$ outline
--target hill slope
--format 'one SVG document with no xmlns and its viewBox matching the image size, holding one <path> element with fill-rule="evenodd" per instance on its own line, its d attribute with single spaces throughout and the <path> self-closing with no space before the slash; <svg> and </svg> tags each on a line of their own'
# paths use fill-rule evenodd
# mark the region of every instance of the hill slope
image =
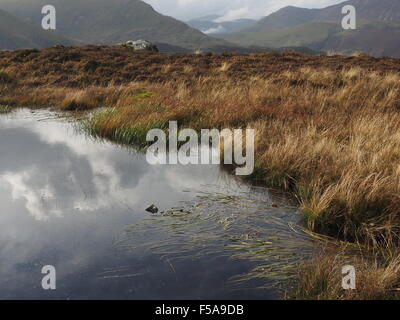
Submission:
<svg viewBox="0 0 400 320">
<path fill-rule="evenodd" d="M 400 44 L 398 40 L 400 39 L 400 22 L 394 22 L 388 21 L 384 22 L 378 21 L 361 21 L 358 29 L 353 31 L 342 31 L 328 38 L 320 49 L 326 51 L 330 50 L 348 54 L 355 52 L 365 52 L 373 56 L 379 57 L 386 56 L 400 57 Z"/>
<path fill-rule="evenodd" d="M 360 19 L 382 21 L 400 21 L 400 1 L 396 0 L 351 0 L 321 9 L 310 9 L 291 6 L 285 7 L 258 21 L 255 25 L 245 28 L 240 31 L 247 32 L 257 32 L 281 28 L 285 28 L 302 24 L 317 22 L 326 22 L 341 23 L 341 21 L 343 16 L 341 12 L 343 6 L 348 5 L 353 5 L 357 11 L 357 18 Z"/>
<path fill-rule="evenodd" d="M 292 7 L 286 7 L 262 19 L 256 24 L 237 33 L 221 35 L 226 40 L 243 45 L 255 45 L 275 47 L 290 46 L 304 46 L 316 50 L 326 51 L 330 50 L 342 53 L 349 53 L 360 51 L 376 56 L 386 55 L 400 57 L 400 42 L 398 41 L 400 33 L 400 0 L 352 0 L 322 9 L 308 9 Z M 343 6 L 348 4 L 355 5 L 357 12 L 357 30 L 343 30 L 341 26 L 342 15 L 341 10 Z"/>
<path fill-rule="evenodd" d="M 45 31 L 40 27 L 34 26 L 20 19 L 5 11 L 0 10 L 0 49 L 9 49 L 32 48 L 38 48 L 47 47 L 59 44 L 66 45 L 72 45 L 77 44 L 77 42 L 66 38 L 54 31 Z"/>
<path fill-rule="evenodd" d="M 193 49 L 202 48 L 207 49 L 218 45 L 229 46 L 228 43 L 208 36 L 171 17 L 164 16 L 155 11 L 150 5 L 138 0 L 63 0 L 53 0 L 52 4 L 57 8 L 57 28 L 70 37 L 82 40 L 87 43 L 100 44 L 114 44 L 132 39 L 138 39 L 143 38 L 155 42 L 166 43 L 170 45 Z M 48 0 L 3 0 L 2 6 L 14 14 L 25 18 L 35 23 L 41 22 L 41 7 L 48 4 Z"/>
<path fill-rule="evenodd" d="M 314 23 L 304 24 L 286 28 L 274 29 L 266 31 L 234 33 L 230 35 L 224 35 L 224 38 L 230 41 L 244 45 L 255 45 L 275 47 L 296 46 L 305 46 L 316 49 L 316 48 L 320 49 L 323 47 L 323 43 L 331 36 L 341 31 L 341 27 L 336 24 L 328 23 L 324 23 Z"/>
<path fill-rule="evenodd" d="M 250 55 L 231 53 L 208 55 L 184 54 L 175 54 L 134 51 L 121 46 L 84 46 L 82 47 L 54 47 L 38 50 L 0 51 L 0 68 L 7 66 L 21 87 L 37 87 L 49 85 L 72 87 L 85 87 L 93 85 L 100 85 L 104 86 L 124 84 L 134 81 L 147 81 L 151 82 L 180 81 L 198 84 L 199 78 L 207 79 L 229 76 L 236 81 L 253 79 L 258 76 L 262 79 L 274 74 L 279 75 L 288 70 L 294 71 L 305 67 L 329 69 L 333 71 L 358 67 L 380 72 L 394 71 L 399 72 L 400 68 L 400 59 L 385 58 L 377 59 L 369 57 L 353 57 L 309 55 L 291 52 L 279 53 L 258 53 Z M 54 95 L 44 95 L 42 99 L 52 99 L 60 96 Z M 6 99 L 6 92 L 0 99 Z M 220 66 L 229 66 L 226 69 Z M 27 72 L 30 76 L 26 77 Z"/>
<path fill-rule="evenodd" d="M 259 45 L 273 47 L 291 46 L 302 47 L 308 47 L 314 50 L 321 51 L 332 51 L 346 54 L 350 54 L 354 52 L 364 52 L 374 56 L 387 56 L 400 57 L 400 44 L 394 39 L 400 39 L 400 22 L 390 22 L 359 20 L 357 30 L 343 30 L 338 24 L 325 22 L 315 22 L 282 29 L 276 29 L 267 31 L 242 33 L 229 35 L 224 35 L 225 39 L 245 45 Z"/>
<path fill-rule="evenodd" d="M 258 32 L 275 29 L 281 28 L 285 28 L 302 24 L 310 22 L 314 20 L 319 13 L 319 9 L 312 9 L 300 8 L 292 6 L 288 6 L 283 8 L 272 14 L 262 19 L 252 26 L 243 29 L 242 32 Z"/>
<path fill-rule="evenodd" d="M 341 8 L 345 5 L 352 5 L 356 8 L 357 12 L 357 18 L 360 19 L 382 21 L 400 21 L 400 1 L 396 0 L 350 0 L 339 4 L 322 9 L 320 9 L 319 14 L 315 17 L 314 21 L 323 21 L 340 22 L 343 16 L 341 13 Z"/>
</svg>

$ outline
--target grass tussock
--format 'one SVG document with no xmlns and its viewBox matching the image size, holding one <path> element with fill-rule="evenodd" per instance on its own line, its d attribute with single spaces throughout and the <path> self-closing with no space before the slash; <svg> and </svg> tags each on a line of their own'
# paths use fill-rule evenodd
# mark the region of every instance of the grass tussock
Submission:
<svg viewBox="0 0 400 320">
<path fill-rule="evenodd" d="M 228 62 L 224 62 L 219 69 L 219 71 L 224 72 L 228 71 L 231 66 Z"/>
<path fill-rule="evenodd" d="M 9 74 L 5 72 L 1 71 L 0 72 L 0 85 L 10 84 L 14 84 L 16 81 L 16 79 Z"/>
<path fill-rule="evenodd" d="M 12 110 L 10 106 L 6 105 L 0 105 L 0 114 L 3 114 L 11 112 L 11 110 Z"/>
<path fill-rule="evenodd" d="M 117 109 L 113 108 L 108 110 L 96 113 L 94 115 L 90 120 L 87 120 L 85 125 L 88 132 L 95 136 L 109 139 L 120 143 L 134 145 L 140 148 L 143 148 L 147 146 L 146 137 L 148 130 L 155 128 L 166 129 L 168 123 L 163 120 L 154 119 L 154 121 L 145 123 L 138 121 L 135 123 L 126 123 L 124 118 L 130 115 L 128 110 L 121 114 Z"/>
<path fill-rule="evenodd" d="M 66 94 L 65 97 L 59 106 L 60 109 L 68 111 L 83 110 L 88 110 L 96 108 L 101 107 L 103 102 L 104 102 L 104 98 L 103 94 L 94 88 L 88 88 L 90 89 L 79 90 L 75 90 L 71 92 Z"/>
<path fill-rule="evenodd" d="M 351 256 L 344 250 L 338 253 L 328 249 L 302 265 L 299 271 L 300 282 L 294 290 L 288 292 L 286 299 L 311 300 L 396 300 L 400 298 L 400 256 L 397 252 L 383 255 L 359 254 L 351 254 Z M 348 265 L 355 267 L 355 289 L 351 289 L 345 290 L 342 285 L 344 275 L 341 268 Z"/>
</svg>

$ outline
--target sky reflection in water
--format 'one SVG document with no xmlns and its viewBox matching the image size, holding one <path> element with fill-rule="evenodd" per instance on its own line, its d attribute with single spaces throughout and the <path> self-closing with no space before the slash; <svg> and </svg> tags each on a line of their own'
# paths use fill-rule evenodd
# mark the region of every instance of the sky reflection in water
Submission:
<svg viewBox="0 0 400 320">
<path fill-rule="evenodd" d="M 150 215 L 143 210 L 153 202 L 162 210 L 167 210 L 184 200 L 191 201 L 199 191 L 213 192 L 214 188 L 228 193 L 251 192 L 250 188 L 221 172 L 219 166 L 150 166 L 142 155 L 106 142 L 95 141 L 76 131 L 73 124 L 46 111 L 33 112 L 26 110 L 20 110 L 0 117 L 0 201 L 1 205 L 0 222 L 0 298 L 41 299 L 127 299 L 276 298 L 275 290 L 230 290 L 226 284 L 231 276 L 246 272 L 254 266 L 252 262 L 231 260 L 225 257 L 217 257 L 213 260 L 200 258 L 181 261 L 172 268 L 170 262 L 163 260 L 157 252 L 141 250 L 119 250 L 114 245 L 126 226 L 141 222 Z M 45 292 L 41 287 L 41 267 L 50 264 L 57 268 L 57 290 Z M 164 241 L 154 234 L 142 241 Z M 121 276 L 103 277 L 111 272 Z M 259 196 L 269 200 L 269 196 L 263 193 Z"/>
</svg>

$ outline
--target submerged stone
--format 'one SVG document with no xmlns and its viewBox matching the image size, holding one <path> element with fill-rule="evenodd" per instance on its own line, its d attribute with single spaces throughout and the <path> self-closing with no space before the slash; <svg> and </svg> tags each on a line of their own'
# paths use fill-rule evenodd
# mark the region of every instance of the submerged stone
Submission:
<svg viewBox="0 0 400 320">
<path fill-rule="evenodd" d="M 159 210 L 153 203 L 151 206 L 146 209 L 146 211 L 151 213 L 154 214 L 158 212 Z"/>
</svg>

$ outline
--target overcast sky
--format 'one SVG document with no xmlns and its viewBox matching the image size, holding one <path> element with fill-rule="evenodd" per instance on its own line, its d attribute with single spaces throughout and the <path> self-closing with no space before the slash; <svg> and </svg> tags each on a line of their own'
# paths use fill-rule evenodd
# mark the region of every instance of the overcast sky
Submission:
<svg viewBox="0 0 400 320">
<path fill-rule="evenodd" d="M 165 15 L 169 15 L 181 20 L 186 20 L 210 14 L 219 14 L 224 16 L 223 20 L 232 20 L 240 18 L 259 18 L 275 11 L 285 6 L 291 5 L 300 7 L 315 8 L 320 8 L 339 3 L 345 0 L 143 0 L 150 4 L 159 12 Z"/>
</svg>

